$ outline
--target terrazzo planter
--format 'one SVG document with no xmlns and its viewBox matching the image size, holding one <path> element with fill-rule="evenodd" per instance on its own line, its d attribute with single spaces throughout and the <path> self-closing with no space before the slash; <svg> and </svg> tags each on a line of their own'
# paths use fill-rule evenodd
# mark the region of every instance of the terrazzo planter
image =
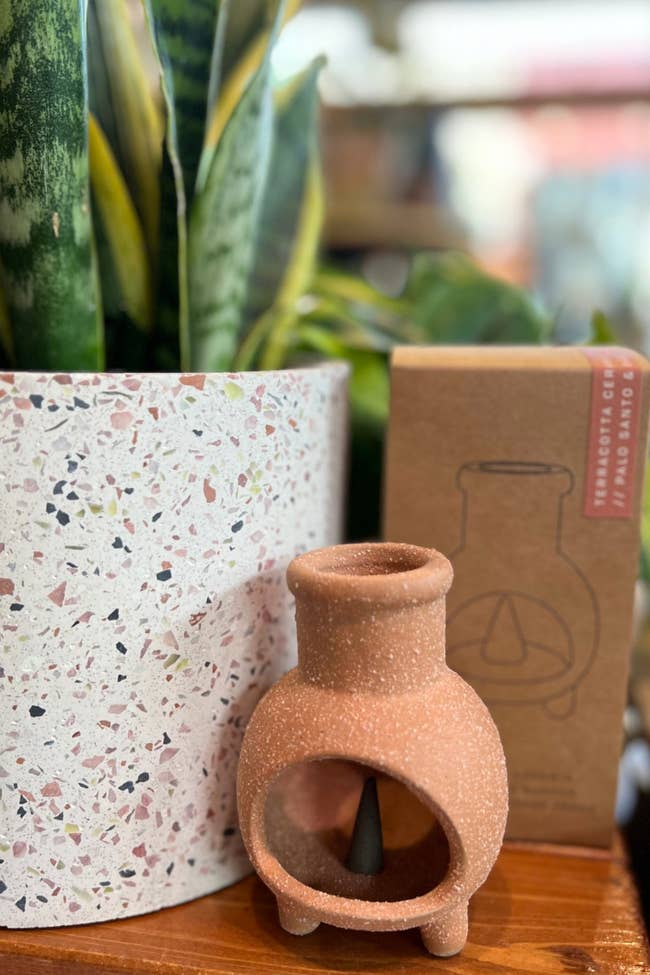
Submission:
<svg viewBox="0 0 650 975">
<path fill-rule="evenodd" d="M 245 736 L 238 773 L 238 800 L 242 835 L 255 869 L 277 897 L 280 922 L 292 934 L 309 934 L 322 922 L 345 928 L 379 931 L 418 927 L 428 951 L 444 957 L 460 952 L 467 938 L 469 898 L 486 879 L 502 843 L 508 805 L 505 761 L 499 735 L 487 709 L 470 686 L 445 665 L 445 597 L 453 577 L 449 562 L 436 551 L 398 543 L 337 546 L 299 556 L 289 565 L 288 583 L 296 598 L 299 665 L 276 684 L 257 706 Z"/>
<path fill-rule="evenodd" d="M 0 925 L 16 927 L 76 924 L 143 913 L 209 893 L 237 879 L 249 869 L 236 823 L 235 772 L 244 725 L 258 697 L 294 660 L 293 620 L 283 572 L 295 553 L 336 540 L 340 532 L 346 420 L 346 366 L 331 365 L 315 369 L 242 375 L 0 375 L 0 715 Z"/>
</svg>

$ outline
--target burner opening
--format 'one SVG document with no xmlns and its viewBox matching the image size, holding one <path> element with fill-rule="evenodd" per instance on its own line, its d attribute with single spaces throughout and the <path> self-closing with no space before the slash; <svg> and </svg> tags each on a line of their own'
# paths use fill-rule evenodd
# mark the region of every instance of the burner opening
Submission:
<svg viewBox="0 0 650 975">
<path fill-rule="evenodd" d="M 265 803 L 265 828 L 268 847 L 284 869 L 304 885 L 333 895 L 369 901 L 403 901 L 424 895 L 439 885 L 448 872 L 450 859 L 449 845 L 444 831 L 432 811 L 409 789 L 399 781 L 359 763 L 337 759 L 325 759 L 298 764 L 284 771 L 271 786 Z M 377 810 L 381 823 L 378 829 Z"/>
<path fill-rule="evenodd" d="M 407 546 L 384 544 L 378 545 L 341 546 L 338 550 L 334 548 L 334 557 L 328 562 L 324 562 L 318 566 L 319 571 L 328 574 L 356 576 L 381 576 L 405 573 L 420 569 L 430 561 L 430 554 L 411 549 Z"/>
</svg>

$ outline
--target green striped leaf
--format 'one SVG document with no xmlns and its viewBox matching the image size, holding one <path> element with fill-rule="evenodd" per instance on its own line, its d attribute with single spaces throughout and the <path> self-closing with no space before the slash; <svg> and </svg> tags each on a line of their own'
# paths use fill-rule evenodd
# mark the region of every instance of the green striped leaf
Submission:
<svg viewBox="0 0 650 975">
<path fill-rule="evenodd" d="M 285 0 L 274 0 L 274 18 L 260 65 L 225 126 L 223 133 L 214 147 L 206 147 L 202 160 L 205 176 L 195 198 L 190 219 L 189 246 L 189 277 L 191 352 L 191 367 L 202 371 L 232 368 L 247 298 L 247 287 L 252 266 L 259 219 L 268 175 L 273 134 L 273 106 L 271 76 L 271 53 L 285 13 Z"/>
<path fill-rule="evenodd" d="M 250 2 L 234 4 L 228 7 L 227 16 L 221 18 L 220 27 L 224 30 L 223 46 L 220 52 L 219 69 L 220 87 L 211 86 L 203 153 L 200 160 L 197 178 L 197 191 L 202 189 L 211 164 L 215 148 L 244 92 L 263 62 L 272 37 L 286 21 L 292 17 L 301 6 L 301 0 L 282 0 L 282 17 L 278 22 L 278 0 L 250 0 Z"/>
<path fill-rule="evenodd" d="M 276 100 L 273 147 L 269 177 L 260 219 L 260 231 L 256 241 L 255 258 L 249 282 L 248 296 L 243 325 L 247 329 L 272 305 L 290 306 L 295 303 L 310 285 L 314 272 L 323 218 L 323 196 L 318 143 L 318 78 L 323 62 L 318 60 L 283 89 Z"/>
<path fill-rule="evenodd" d="M 176 136 L 176 148 L 183 175 L 185 197 L 189 201 L 192 197 L 200 155 L 202 150 L 208 104 L 208 92 L 218 87 L 218 77 L 220 70 L 220 46 L 223 41 L 224 28 L 218 29 L 221 8 L 225 0 L 145 0 L 153 27 L 158 54 L 163 66 L 170 109 L 173 113 Z"/>
<path fill-rule="evenodd" d="M 267 56 L 228 124 L 215 150 L 203 191 L 195 198 L 190 221 L 189 244 L 189 277 L 191 352 L 191 368 L 200 371 L 230 369 L 237 344 L 247 292 L 247 284 L 253 260 L 256 229 L 268 172 L 272 135 L 272 98 L 270 78 L 270 60 Z"/>
<path fill-rule="evenodd" d="M 160 203 L 160 175 L 164 123 L 153 96 L 130 20 L 127 0 L 89 0 L 88 21 L 88 58 L 90 107 L 108 141 L 113 154 L 125 179 L 143 225 L 150 256 L 154 261 L 158 250 Z"/>
<path fill-rule="evenodd" d="M 205 132 L 219 96 L 222 79 L 227 26 L 232 13 L 233 0 L 220 0 L 219 9 L 211 58 L 203 138 L 205 139 Z"/>
<path fill-rule="evenodd" d="M 77 0 L 0 0 L 0 259 L 3 289 L 12 325 L 16 362 L 19 367 L 64 370 L 101 368 L 103 364 L 103 333 L 90 221 L 87 137 L 87 85 L 85 75 L 85 1 Z"/>
<path fill-rule="evenodd" d="M 161 181 L 161 248 L 155 350 L 156 365 L 163 369 L 190 368 L 187 248 L 187 208 L 193 194 L 197 168 L 202 149 L 209 98 L 214 98 L 219 82 L 225 17 L 231 0 L 142 0 L 159 64 L 167 118 L 166 140 Z"/>
</svg>

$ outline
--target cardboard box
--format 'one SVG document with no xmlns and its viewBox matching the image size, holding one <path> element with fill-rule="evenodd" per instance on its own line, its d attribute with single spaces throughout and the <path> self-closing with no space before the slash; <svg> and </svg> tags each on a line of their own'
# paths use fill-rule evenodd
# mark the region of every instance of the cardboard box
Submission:
<svg viewBox="0 0 650 975">
<path fill-rule="evenodd" d="M 396 349 L 392 364 L 392 396 L 385 492 L 385 538 L 435 547 L 451 558 L 456 575 L 448 600 L 448 663 L 469 681 L 488 704 L 500 730 L 508 761 L 511 809 L 507 836 L 520 839 L 606 846 L 611 838 L 630 649 L 634 590 L 639 561 L 639 528 L 650 394 L 646 361 L 634 352 L 612 348 L 438 347 Z"/>
</svg>

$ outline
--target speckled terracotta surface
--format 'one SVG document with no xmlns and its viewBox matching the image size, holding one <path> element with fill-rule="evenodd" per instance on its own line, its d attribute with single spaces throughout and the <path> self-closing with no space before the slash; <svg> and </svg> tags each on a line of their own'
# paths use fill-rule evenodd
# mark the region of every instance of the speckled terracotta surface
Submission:
<svg viewBox="0 0 650 975">
<path fill-rule="evenodd" d="M 257 698 L 294 660 L 294 630 L 283 572 L 296 552 L 337 540 L 340 530 L 346 418 L 346 367 L 337 365 L 291 372 L 235 375 L 0 375 L 0 715 L 0 924 L 15 927 L 75 924 L 138 914 L 209 893 L 249 870 L 236 823 L 235 774 L 243 727 Z"/>
<path fill-rule="evenodd" d="M 332 547 L 297 557 L 288 568 L 288 582 L 296 598 L 299 664 L 270 690 L 257 707 L 246 732 L 238 774 L 238 799 L 242 836 L 256 870 L 277 896 L 281 925 L 290 932 L 306 935 L 323 922 L 346 928 L 389 931 L 419 926 L 427 950 L 442 956 L 456 954 L 466 942 L 468 900 L 486 878 L 500 850 L 507 813 L 507 777 L 502 747 L 494 722 L 475 692 L 445 664 L 445 597 L 453 577 L 449 562 L 433 550 L 391 543 Z M 370 776 L 377 777 L 384 839 L 384 867 L 373 877 L 350 872 L 344 864 L 363 783 Z"/>
</svg>

